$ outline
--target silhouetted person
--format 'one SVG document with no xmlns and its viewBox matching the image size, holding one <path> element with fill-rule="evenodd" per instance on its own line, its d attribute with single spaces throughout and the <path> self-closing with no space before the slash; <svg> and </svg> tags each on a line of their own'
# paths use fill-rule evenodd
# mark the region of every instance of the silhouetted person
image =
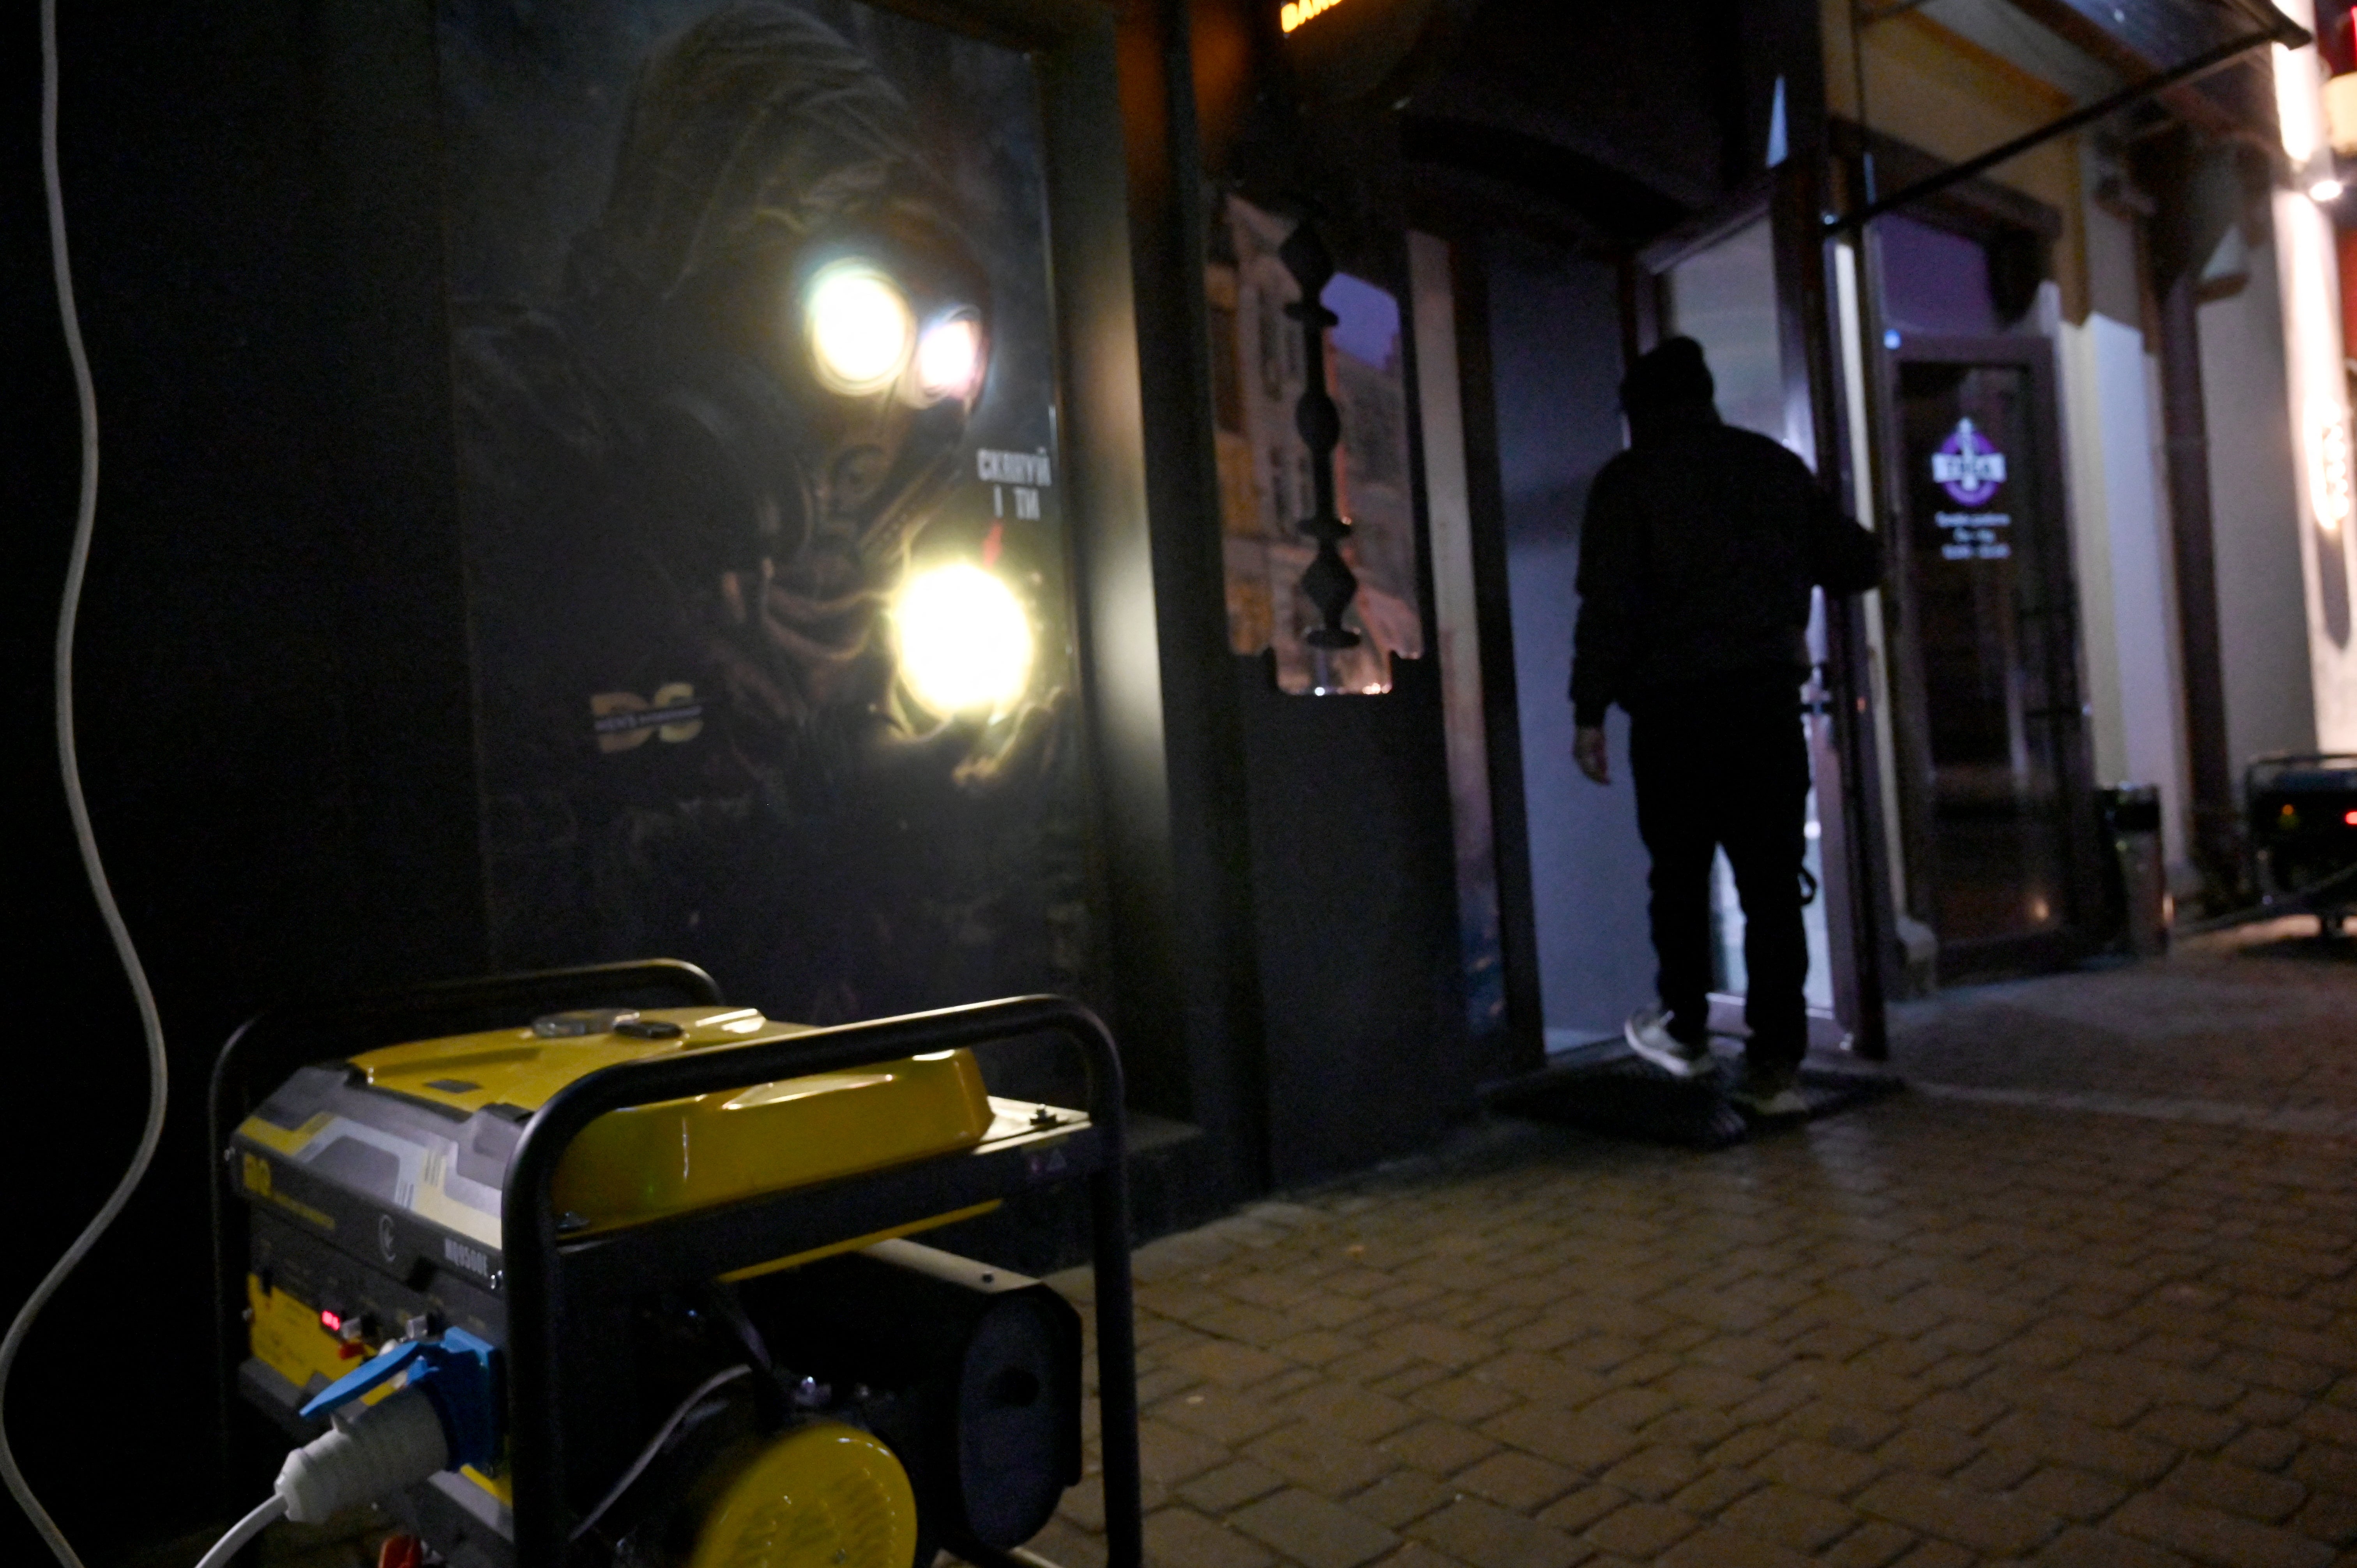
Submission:
<svg viewBox="0 0 2357 1568">
<path fill-rule="evenodd" d="M 1743 1080 L 1731 1096 L 1757 1115 L 1779 1116 L 1805 1111 L 1794 1085 L 1806 1044 L 1802 881 L 1809 772 L 1797 694 L 1811 668 L 1805 636 L 1813 585 L 1837 595 L 1863 590 L 1878 581 L 1881 555 L 1876 536 L 1841 516 L 1803 462 L 1772 439 L 1721 423 L 1701 346 L 1680 337 L 1639 358 L 1620 387 L 1631 445 L 1603 467 L 1590 491 L 1582 534 L 1571 698 L 1576 710 L 1575 761 L 1598 785 L 1610 781 L 1603 719 L 1615 702 L 1631 714 L 1631 758 L 1641 833 L 1652 858 L 1650 915 L 1661 1007 L 1632 1014 L 1624 1033 L 1637 1053 L 1683 1078 L 1711 1073 L 1707 994 L 1711 974 L 1710 878 L 1715 849 L 1726 849 L 1744 909 L 1749 1039 Z"/>
</svg>

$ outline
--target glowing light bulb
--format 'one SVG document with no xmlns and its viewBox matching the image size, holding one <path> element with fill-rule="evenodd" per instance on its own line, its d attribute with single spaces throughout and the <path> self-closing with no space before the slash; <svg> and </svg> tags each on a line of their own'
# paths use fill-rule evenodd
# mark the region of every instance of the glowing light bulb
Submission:
<svg viewBox="0 0 2357 1568">
<path fill-rule="evenodd" d="M 805 322 L 819 378 L 834 392 L 860 395 L 879 392 L 898 379 L 908 360 L 915 330 L 906 301 L 895 285 L 866 263 L 848 260 L 825 266 L 811 281 L 805 295 Z"/>
<path fill-rule="evenodd" d="M 910 579 L 900 591 L 893 608 L 902 680 L 918 703 L 942 715 L 986 710 L 994 714 L 1011 706 L 1027 686 L 1034 656 L 1034 633 L 1022 606 L 1004 581 L 974 565 L 962 563 L 929 570 Z"/>
<path fill-rule="evenodd" d="M 936 321 L 925 329 L 917 345 L 916 370 L 919 387 L 929 402 L 969 398 L 976 389 L 982 368 L 981 324 L 971 314 L 958 314 Z"/>
<path fill-rule="evenodd" d="M 2336 178 L 2324 178 L 2309 186 L 2308 193 L 2311 200 L 2322 205 L 2336 200 L 2342 195 L 2344 188 L 2341 181 Z"/>
</svg>

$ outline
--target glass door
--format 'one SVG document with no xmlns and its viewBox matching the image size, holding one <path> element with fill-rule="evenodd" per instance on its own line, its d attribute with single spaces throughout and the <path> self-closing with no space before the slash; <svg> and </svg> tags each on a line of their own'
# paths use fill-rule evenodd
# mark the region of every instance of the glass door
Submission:
<svg viewBox="0 0 2357 1568">
<path fill-rule="evenodd" d="M 1914 860 L 1924 886 L 1918 912 L 1939 934 L 1943 978 L 2040 965 L 2068 956 L 2093 919 L 2093 826 L 2083 715 L 2077 687 L 2077 635 L 2059 473 L 2050 353 L 2043 338 L 1911 339 L 1894 358 L 1891 384 L 1906 503 L 1900 548 L 1910 763 L 1902 796 Z"/>
</svg>

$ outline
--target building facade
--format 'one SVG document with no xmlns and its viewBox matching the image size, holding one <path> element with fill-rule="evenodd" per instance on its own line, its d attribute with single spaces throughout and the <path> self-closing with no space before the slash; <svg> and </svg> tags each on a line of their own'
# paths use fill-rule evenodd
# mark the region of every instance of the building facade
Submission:
<svg viewBox="0 0 2357 1568">
<path fill-rule="evenodd" d="M 99 832 L 172 1032 L 176 1132 L 115 1261 L 23 1376 L 22 1409 L 87 1399 L 69 1380 L 172 1313 L 199 1316 L 207 1173 L 194 1097 L 221 1037 L 262 1006 L 515 967 L 668 954 L 709 964 L 733 996 L 816 1021 L 1052 987 L 1102 1010 L 1126 1053 L 1146 1230 L 1402 1154 L 1474 1113 L 1481 1091 L 1609 1040 L 1652 987 L 1631 797 L 1576 778 L 1566 689 L 1586 487 L 1624 441 L 1616 389 L 1630 358 L 1674 333 L 1706 345 L 1727 418 L 1783 440 L 1894 547 L 1886 589 L 1822 617 L 1803 713 L 1814 763 L 1811 1000 L 1823 1042 L 1877 1051 L 1887 994 L 2080 958 L 2113 940 L 2098 785 L 2158 785 L 2170 886 L 2190 913 L 2242 892 L 2240 769 L 2257 754 L 2357 746 L 2348 600 L 2348 404 L 2333 158 L 2357 149 L 2347 18 L 2171 0 L 1697 0 L 1572 7 L 1540 0 L 666 0 L 556 9 L 284 3 L 163 9 L 136 31 L 64 17 L 62 169 L 107 456 L 78 669 L 81 745 Z M 27 1060 L 27 1102 L 86 1106 L 88 1137 L 132 1136 L 131 1026 L 44 757 L 25 748 L 28 869 L 35 1027 L 108 1044 Z M 28 152 L 7 231 L 33 503 L 70 516 L 80 450 Z M 947 661 L 923 671 L 904 628 L 918 582 L 952 585 Z M 46 1259 L 101 1195 L 76 1165 L 19 1255 Z M 788 365 L 828 279 L 860 330 Z M 35 1481 L 102 1537 L 136 1530 L 59 1471 Z M 48 624 L 63 531 L 18 583 L 22 627 Z M 1739 909 L 1722 887 L 1723 991 L 1741 992 Z M 47 639 L 22 638 L 17 687 L 48 690 Z M 1052 1094 L 1055 1063 L 1018 1057 L 1020 1083 Z M 157 1396 L 202 1420 L 200 1378 Z"/>
<path fill-rule="evenodd" d="M 1946 5 L 1826 9 L 1827 82 L 1835 114 L 1857 129 L 1857 178 L 1892 185 L 2022 139 L 2018 155 L 1869 227 L 1860 242 L 1858 349 L 1868 381 L 1919 335 L 2007 335 L 2050 366 L 2061 527 L 2069 534 L 2063 664 L 2077 666 L 2078 735 L 2055 747 L 2089 769 L 2060 792 L 2083 795 L 2086 779 L 2157 785 L 2171 888 L 2190 912 L 2224 909 L 2248 896 L 2241 776 L 2255 757 L 2338 746 L 2346 681 L 2328 603 L 2343 548 L 2322 455 L 2339 450 L 2346 415 L 2330 214 L 2338 194 L 2320 137 L 2318 48 L 2302 42 L 2315 17 L 2261 10 L 2203 18 L 2157 5 L 2103 15 L 2089 6 Z M 1972 973 L 1975 961 L 1940 926 L 1970 919 L 1941 889 L 1937 801 L 1920 801 L 1933 718 L 1921 668 L 1934 653 L 1900 639 L 1879 666 L 1893 687 L 1893 895 L 1918 967 L 1936 943 L 1946 973 Z M 2017 921 L 2050 901 L 2026 864 L 2012 880 Z M 1879 504 L 1900 509 L 1910 483 L 1884 478 Z M 1878 454 L 1887 471 L 1909 459 L 1893 447 Z"/>
</svg>

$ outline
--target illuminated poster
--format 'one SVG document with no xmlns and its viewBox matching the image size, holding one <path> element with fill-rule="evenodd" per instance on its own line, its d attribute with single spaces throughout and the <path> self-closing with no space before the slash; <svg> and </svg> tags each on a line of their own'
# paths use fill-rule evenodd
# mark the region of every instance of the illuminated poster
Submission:
<svg viewBox="0 0 2357 1568">
<path fill-rule="evenodd" d="M 1296 407 L 1308 384 L 1302 328 L 1284 309 L 1299 297 L 1299 287 L 1276 254 L 1293 223 L 1231 196 L 1220 251 L 1207 269 L 1216 424 L 1231 646 L 1240 655 L 1275 650 L 1278 685 L 1287 693 L 1380 693 L 1392 689 L 1391 657 L 1420 657 L 1423 652 L 1399 306 L 1390 293 L 1347 274 L 1335 274 L 1323 300 L 1342 320 L 1327 333 L 1328 385 L 1340 410 L 1341 442 L 1335 454 L 1338 510 L 1354 528 L 1341 550 L 1361 584 L 1344 623 L 1361 635 L 1359 647 L 1330 655 L 1321 679 L 1318 655 L 1301 638 L 1321 617 L 1298 585 L 1316 546 L 1299 529 L 1314 507 L 1309 450 L 1296 428 Z"/>
<path fill-rule="evenodd" d="M 818 1023 L 1030 990 L 1086 991 L 1092 939 L 1052 364 L 1036 88 L 1025 56 L 847 0 L 606 0 L 560 6 L 445 0 L 438 20 L 461 494 L 470 584 L 489 893 L 498 962 L 515 967 L 668 954 L 705 963 L 732 997 Z"/>
</svg>

